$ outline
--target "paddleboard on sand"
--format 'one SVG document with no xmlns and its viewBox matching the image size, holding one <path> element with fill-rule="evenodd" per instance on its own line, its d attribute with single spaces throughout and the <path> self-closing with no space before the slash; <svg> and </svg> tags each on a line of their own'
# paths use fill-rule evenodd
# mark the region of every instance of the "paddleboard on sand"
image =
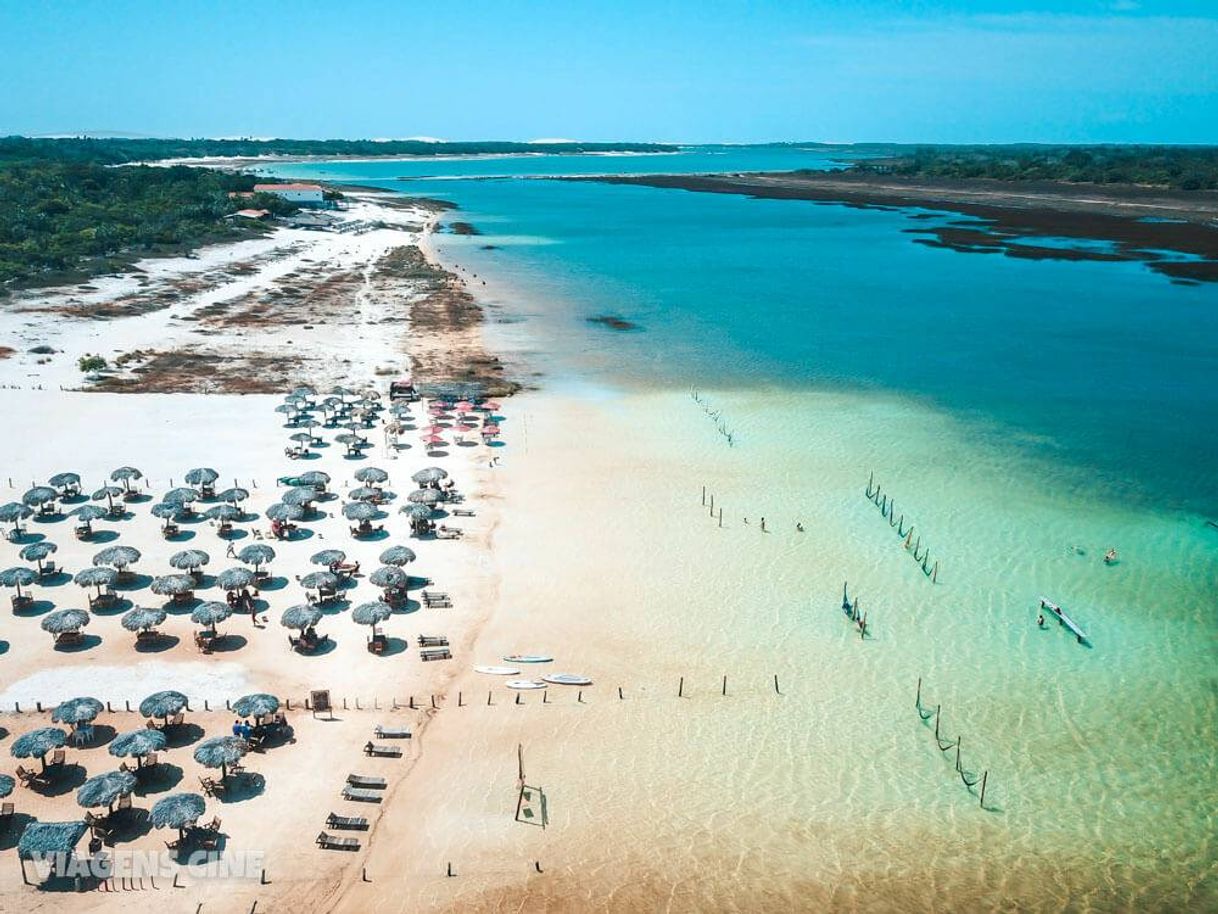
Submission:
<svg viewBox="0 0 1218 914">
<path fill-rule="evenodd" d="M 483 674 L 504 676 L 507 675 L 517 675 L 519 670 L 511 667 L 501 666 L 495 666 L 477 666 L 474 668 L 475 672 Z"/>
<path fill-rule="evenodd" d="M 502 658 L 509 663 L 545 663 L 552 662 L 553 657 L 545 655 L 521 654 L 513 654 Z"/>
<path fill-rule="evenodd" d="M 592 684 L 592 680 L 586 677 L 578 675 L 565 673 L 560 673 L 541 677 L 545 682 L 563 685 L 588 686 Z"/>
<path fill-rule="evenodd" d="M 539 680 L 529 680 L 508 680 L 505 684 L 508 689 L 521 690 L 533 690 L 547 688 L 546 683 Z"/>
</svg>

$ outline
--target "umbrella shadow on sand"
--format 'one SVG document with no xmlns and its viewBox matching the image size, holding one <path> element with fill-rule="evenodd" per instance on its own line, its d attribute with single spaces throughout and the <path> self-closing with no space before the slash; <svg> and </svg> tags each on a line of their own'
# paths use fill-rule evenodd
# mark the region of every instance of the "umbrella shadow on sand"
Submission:
<svg viewBox="0 0 1218 914">
<path fill-rule="evenodd" d="M 112 840 L 122 842 L 134 840 L 148 835 L 152 829 L 149 810 L 135 807 L 129 809 L 117 811 L 109 816 L 107 821 L 111 826 L 111 832 Z"/>
<path fill-rule="evenodd" d="M 243 635 L 226 633 L 221 637 L 214 639 L 211 645 L 211 651 L 214 653 L 227 653 L 236 651 L 246 646 L 248 641 Z"/>
<path fill-rule="evenodd" d="M 134 591 L 143 589 L 147 587 L 151 584 L 153 579 L 151 575 L 139 573 L 132 573 L 127 577 L 114 585 L 114 589 L 120 591 Z"/>
<path fill-rule="evenodd" d="M 134 649 L 139 653 L 143 654 L 148 653 L 159 653 L 171 649 L 180 643 L 180 638 L 175 635 L 161 633 L 155 640 L 149 639 L 137 642 Z"/>
<path fill-rule="evenodd" d="M 57 571 L 56 573 L 48 575 L 44 575 L 39 582 L 42 587 L 59 587 L 72 581 L 72 576 L 64 571 Z"/>
<path fill-rule="evenodd" d="M 96 530 L 89 539 L 89 542 L 95 544 L 103 544 L 112 542 L 120 537 L 117 531 L 111 530 Z"/>
<path fill-rule="evenodd" d="M 26 545 L 42 541 L 46 539 L 46 534 L 24 531 L 20 534 L 15 536 L 8 536 L 9 542 L 17 545 Z"/>
<path fill-rule="evenodd" d="M 165 762 L 161 762 L 154 766 L 138 769 L 137 778 L 137 784 L 134 790 L 134 794 L 142 797 L 170 791 L 180 784 L 184 776 L 184 771 L 180 766 Z"/>
<path fill-rule="evenodd" d="M 392 636 L 385 638 L 384 647 L 381 653 L 381 657 L 388 657 L 397 655 L 406 651 L 409 647 L 409 642 L 404 639 Z"/>
<path fill-rule="evenodd" d="M 264 592 L 281 590 L 288 585 L 288 579 L 284 576 L 274 576 L 268 578 L 259 585 L 259 590 Z"/>
<path fill-rule="evenodd" d="M 80 639 L 69 644 L 58 643 L 54 646 L 54 650 L 59 653 L 77 653 L 93 649 L 102 643 L 101 637 L 90 634 L 82 635 Z"/>
<path fill-rule="evenodd" d="M 0 640 L 0 655 L 7 654 L 11 646 L 9 641 Z"/>
<path fill-rule="evenodd" d="M 7 851 L 15 848 L 22 834 L 27 826 L 35 821 L 35 817 L 25 813 L 17 812 L 12 815 L 6 829 L 0 832 L 0 851 Z"/>
<path fill-rule="evenodd" d="M 260 796 L 265 790 L 265 778 L 260 774 L 252 772 L 243 772 L 228 777 L 225 788 L 219 796 L 220 802 L 226 804 L 243 802 Z"/>
<path fill-rule="evenodd" d="M 197 534 L 191 530 L 180 530 L 177 534 L 165 538 L 167 542 L 178 543 L 187 541 L 194 538 Z"/>
<path fill-rule="evenodd" d="M 188 722 L 177 726 L 165 728 L 166 740 L 166 747 L 171 749 L 185 747 L 193 744 L 204 736 L 204 729 L 196 724 Z"/>
<path fill-rule="evenodd" d="M 19 611 L 14 609 L 13 615 L 20 617 L 34 617 L 43 615 L 55 608 L 55 604 L 51 601 L 47 600 L 34 600 Z"/>
<path fill-rule="evenodd" d="M 93 727 L 92 737 L 87 744 L 87 749 L 100 748 L 106 746 L 113 740 L 116 735 L 116 731 L 113 726 L 106 724 L 94 724 Z"/>
<path fill-rule="evenodd" d="M 87 771 L 82 765 L 75 763 L 66 763 L 57 770 L 48 768 L 49 777 L 46 781 L 32 785 L 31 789 L 41 797 L 56 797 L 64 795 L 80 787 L 87 778 Z"/>
</svg>

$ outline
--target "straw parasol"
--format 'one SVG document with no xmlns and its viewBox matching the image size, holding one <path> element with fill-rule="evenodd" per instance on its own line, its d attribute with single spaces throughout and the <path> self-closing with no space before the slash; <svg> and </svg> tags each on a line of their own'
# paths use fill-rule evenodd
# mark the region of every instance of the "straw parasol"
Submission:
<svg viewBox="0 0 1218 914">
<path fill-rule="evenodd" d="M 173 690 L 163 690 L 147 696 L 139 705 L 139 712 L 146 717 L 159 717 L 166 720 L 186 708 L 189 699 L 183 694 Z"/>
<path fill-rule="evenodd" d="M 391 589 L 403 587 L 407 582 L 408 576 L 401 568 L 387 565 L 375 569 L 369 576 L 368 581 L 375 586 L 385 589 Z"/>
<path fill-rule="evenodd" d="M 182 505 L 166 503 L 158 503 L 150 509 L 152 515 L 167 522 L 171 519 L 178 517 L 182 512 Z"/>
<path fill-rule="evenodd" d="M 92 522 L 107 517 L 109 512 L 98 505 L 88 504 L 83 504 L 71 510 L 68 515 L 77 517 L 85 526 L 91 526 Z"/>
<path fill-rule="evenodd" d="M 33 569 L 23 566 L 15 566 L 0 572 L 0 585 L 7 587 L 15 587 L 18 601 L 22 596 L 21 587 L 32 585 L 38 578 L 38 573 Z"/>
<path fill-rule="evenodd" d="M 196 489 L 188 487 L 179 487 L 170 490 L 162 498 L 162 503 L 178 506 L 184 506 L 199 500 L 200 494 Z"/>
<path fill-rule="evenodd" d="M 38 566 L 39 575 L 44 571 L 42 562 L 52 554 L 58 551 L 57 544 L 47 540 L 39 542 L 30 544 L 23 547 L 18 554 L 20 558 L 27 561 L 35 561 Z"/>
<path fill-rule="evenodd" d="M 327 567 L 344 562 L 346 558 L 346 553 L 339 549 L 326 549 L 313 554 L 310 558 L 310 563 Z"/>
<path fill-rule="evenodd" d="M 221 502 L 232 504 L 236 504 L 249 498 L 249 491 L 241 487 L 231 487 L 220 492 L 216 497 Z"/>
<path fill-rule="evenodd" d="M 155 802 L 150 812 L 150 821 L 155 828 L 176 828 L 179 833 L 179 840 L 183 839 L 184 829 L 196 823 L 206 810 L 206 801 L 201 795 L 193 793 L 180 793 L 167 796 Z"/>
<path fill-rule="evenodd" d="M 317 470 L 312 470 L 304 473 L 297 477 L 303 485 L 316 486 L 323 486 L 329 483 L 331 478 L 329 474 L 323 471 Z"/>
<path fill-rule="evenodd" d="M 113 499 L 122 495 L 124 490 L 121 487 L 106 485 L 93 492 L 92 499 L 96 501 L 106 500 L 109 508 L 113 508 Z"/>
<path fill-rule="evenodd" d="M 143 728 L 138 730 L 130 731 L 116 736 L 111 742 L 108 748 L 109 753 L 114 757 L 136 757 L 138 766 L 142 766 L 144 757 L 154 752 L 164 749 L 167 743 L 167 737 L 161 729 Z"/>
<path fill-rule="evenodd" d="M 36 507 L 45 504 L 53 502 L 59 498 L 59 494 L 55 489 L 48 486 L 36 486 L 27 490 L 22 497 L 22 502 L 28 506 L 32 506 Z"/>
<path fill-rule="evenodd" d="M 124 629 L 133 632 L 145 631 L 163 623 L 167 617 L 166 611 L 162 608 L 134 607 L 121 617 L 120 623 Z"/>
<path fill-rule="evenodd" d="M 366 484 L 374 484 L 386 482 L 390 475 L 383 469 L 372 466 L 366 466 L 357 470 L 354 475 L 355 479 Z"/>
<path fill-rule="evenodd" d="M 74 472 L 63 472 L 51 476 L 47 483 L 55 488 L 65 490 L 74 489 L 78 489 L 81 481 L 80 475 Z"/>
<path fill-rule="evenodd" d="M 280 500 L 283 504 L 302 507 L 303 508 L 312 504 L 318 498 L 318 494 L 313 487 L 303 486 L 298 486 L 286 490 L 282 495 Z"/>
<path fill-rule="evenodd" d="M 66 724 L 73 726 L 93 721 L 104 709 L 102 702 L 92 697 L 83 696 L 61 702 L 52 712 L 52 722 Z"/>
<path fill-rule="evenodd" d="M 223 503 L 213 506 L 204 512 L 204 516 L 210 520 L 225 521 L 232 521 L 240 519 L 243 515 L 243 511 L 239 508 L 232 504 Z"/>
<path fill-rule="evenodd" d="M 19 737 L 11 744 L 10 751 L 11 755 L 16 758 L 38 758 L 42 764 L 43 770 L 47 767 L 45 759 L 46 754 L 65 745 L 67 740 L 67 734 L 63 729 L 54 727 L 47 727 L 28 732 Z"/>
<path fill-rule="evenodd" d="M 358 624 L 371 626 L 374 636 L 376 633 L 376 626 L 390 617 L 392 613 L 391 607 L 383 601 L 373 601 L 358 605 L 352 612 L 352 620 Z"/>
<path fill-rule="evenodd" d="M 227 767 L 240 761 L 248 749 L 247 745 L 244 740 L 234 736 L 221 736 L 205 740 L 196 747 L 193 753 L 194 760 L 205 767 L 221 769 L 221 780 L 227 779 Z"/>
<path fill-rule="evenodd" d="M 304 514 L 304 509 L 298 505 L 286 504 L 281 502 L 270 505 L 265 512 L 268 519 L 281 522 L 290 521 L 295 521 L 301 519 Z"/>
<path fill-rule="evenodd" d="M 276 696 L 266 693 L 255 693 L 243 696 L 232 703 L 232 710 L 241 718 L 252 717 L 257 720 L 271 715 L 278 711 L 280 703 Z"/>
<path fill-rule="evenodd" d="M 400 513 L 406 514 L 412 521 L 431 519 L 434 515 L 433 508 L 425 504 L 414 503 L 410 503 L 400 507 Z"/>
<path fill-rule="evenodd" d="M 370 486 L 361 486 L 349 491 L 348 496 L 351 499 L 357 501 L 370 501 L 376 499 L 383 498 L 391 494 L 386 490 L 381 489 Z"/>
<path fill-rule="evenodd" d="M 419 471 L 412 475 L 411 479 L 420 486 L 433 484 L 448 477 L 447 471 L 439 467 L 429 467 Z"/>
<path fill-rule="evenodd" d="M 112 587 L 117 580 L 117 572 L 114 568 L 103 566 L 91 566 L 76 573 L 73 579 L 76 584 L 82 587 L 97 587 L 99 596 L 104 588 Z"/>
<path fill-rule="evenodd" d="M 193 572 L 208 564 L 210 560 L 208 553 L 202 550 L 193 548 L 179 551 L 171 556 L 169 560 L 170 566 L 177 569 Z"/>
<path fill-rule="evenodd" d="M 22 866 L 23 879 L 25 874 L 24 860 L 37 859 L 43 860 L 56 859 L 66 861 L 71 856 L 80 840 L 88 830 L 88 825 L 82 820 L 63 822 L 48 822 L 32 821 L 27 825 L 22 833 L 17 845 L 18 856 Z"/>
<path fill-rule="evenodd" d="M 102 549 L 93 556 L 92 562 L 93 566 L 110 566 L 118 570 L 123 570 L 141 559 L 141 552 L 137 548 L 127 545 L 114 545 Z"/>
<path fill-rule="evenodd" d="M 10 523 L 14 523 L 14 530 L 18 529 L 21 521 L 32 516 L 33 512 L 28 506 L 17 502 L 11 502 L 0 506 L 0 522 Z"/>
<path fill-rule="evenodd" d="M 242 548 L 237 555 L 238 560 L 248 565 L 253 565 L 256 571 L 262 564 L 267 564 L 275 559 L 276 555 L 275 551 L 271 546 L 264 544 L 252 544 Z"/>
<path fill-rule="evenodd" d="M 300 578 L 300 583 L 304 588 L 309 589 L 336 588 L 339 582 L 338 576 L 329 571 L 315 571 L 306 574 Z"/>
<path fill-rule="evenodd" d="M 375 506 L 365 502 L 352 502 L 343 506 L 342 511 L 343 515 L 348 519 L 361 521 L 370 520 L 379 514 L 379 509 Z"/>
<path fill-rule="evenodd" d="M 131 491 L 131 481 L 143 478 L 143 474 L 139 469 L 129 466 L 125 466 L 117 469 L 111 473 L 110 477 L 111 481 L 122 483 L 124 490 Z"/>
<path fill-rule="evenodd" d="M 90 615 L 84 610 L 70 608 L 55 611 L 42 618 L 40 625 L 43 630 L 55 636 L 68 632 L 78 631 L 90 622 Z"/>
<path fill-rule="evenodd" d="M 104 806 L 111 810 L 115 802 L 121 797 L 130 794 L 136 786 L 136 779 L 134 773 L 118 770 L 95 776 L 85 781 L 77 791 L 77 803 L 84 808 L 92 808 Z"/>
<path fill-rule="evenodd" d="M 192 486 L 196 486 L 209 485 L 215 482 L 219 477 L 219 473 L 214 469 L 206 467 L 190 469 L 185 475 L 185 482 Z"/>
<path fill-rule="evenodd" d="M 419 489 L 412 492 L 407 496 L 408 501 L 412 503 L 425 505 L 429 507 L 433 507 L 441 501 L 441 494 L 435 489 L 428 488 L 426 489 Z"/>
<path fill-rule="evenodd" d="M 187 593 L 193 590 L 196 582 L 189 575 L 177 574 L 170 574 L 154 578 L 150 586 L 152 593 L 163 596 L 173 596 Z"/>
<path fill-rule="evenodd" d="M 302 630 L 317 623 L 322 618 L 322 610 L 308 604 L 299 604 L 286 609 L 281 617 L 281 624 L 286 628 Z"/>
<path fill-rule="evenodd" d="M 225 602 L 215 601 L 209 601 L 201 604 L 193 610 L 190 617 L 193 622 L 208 629 L 214 629 L 216 625 L 232 615 L 232 610 Z"/>
<path fill-rule="evenodd" d="M 312 442 L 313 436 L 307 431 L 303 431 L 301 432 L 296 432 L 289 436 L 289 439 L 300 444 L 307 444 Z"/>
<path fill-rule="evenodd" d="M 217 585 L 227 591 L 236 591 L 250 586 L 255 580 L 255 573 L 248 568 L 237 566 L 225 570 L 219 573 L 216 578 Z"/>
<path fill-rule="evenodd" d="M 379 557 L 379 561 L 385 565 L 401 567 L 415 560 L 417 556 L 414 551 L 407 547 L 398 545 L 389 547 L 382 552 Z"/>
</svg>

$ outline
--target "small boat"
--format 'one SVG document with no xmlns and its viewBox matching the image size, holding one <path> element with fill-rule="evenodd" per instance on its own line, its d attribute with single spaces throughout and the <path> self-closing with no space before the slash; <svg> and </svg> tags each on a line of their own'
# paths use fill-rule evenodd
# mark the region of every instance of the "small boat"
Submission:
<svg viewBox="0 0 1218 914">
<path fill-rule="evenodd" d="M 545 655 L 519 654 L 513 654 L 502 658 L 509 663 L 547 663 L 553 661 L 553 657 Z"/>
<path fill-rule="evenodd" d="M 474 667 L 474 671 L 478 673 L 490 675 L 503 676 L 517 675 L 521 671 L 512 667 L 489 665 L 491 666 L 478 666 Z"/>
<path fill-rule="evenodd" d="M 509 680 L 504 684 L 508 689 L 519 690 L 531 690 L 544 689 L 548 686 L 545 682 L 538 680 L 519 679 L 515 680 Z"/>
<path fill-rule="evenodd" d="M 1065 627 L 1075 636 L 1080 644 L 1088 643 L 1088 637 L 1078 624 L 1066 614 L 1060 606 L 1042 597 L 1039 602 L 1042 610 L 1046 609 Z"/>
<path fill-rule="evenodd" d="M 581 686 L 587 686 L 592 684 L 592 680 L 586 677 L 578 675 L 565 673 L 553 674 L 542 677 L 543 681 L 553 684 Z"/>
</svg>

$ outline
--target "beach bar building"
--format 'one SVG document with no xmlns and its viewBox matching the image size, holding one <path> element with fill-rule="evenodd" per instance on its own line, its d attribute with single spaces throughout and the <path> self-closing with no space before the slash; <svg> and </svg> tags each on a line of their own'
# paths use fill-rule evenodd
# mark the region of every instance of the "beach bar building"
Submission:
<svg viewBox="0 0 1218 914">
<path fill-rule="evenodd" d="M 253 189 L 255 193 L 264 193 L 273 194 L 287 201 L 305 206 L 321 206 L 325 204 L 323 188 L 319 185 L 304 183 L 287 183 L 285 184 L 256 184 Z"/>
</svg>

